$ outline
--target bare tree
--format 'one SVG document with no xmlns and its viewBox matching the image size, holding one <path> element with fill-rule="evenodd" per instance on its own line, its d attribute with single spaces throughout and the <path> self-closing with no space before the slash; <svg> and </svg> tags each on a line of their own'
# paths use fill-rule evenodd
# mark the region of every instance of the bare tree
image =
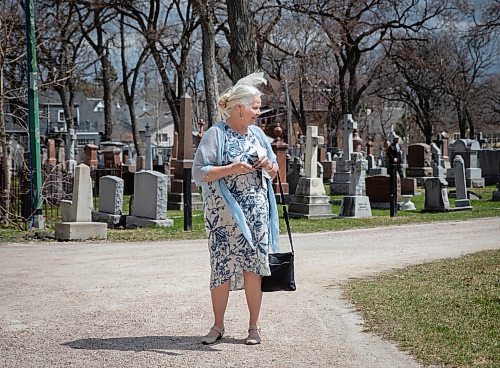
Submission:
<svg viewBox="0 0 500 368">
<path fill-rule="evenodd" d="M 12 183 L 11 178 L 10 151 L 9 138 L 7 134 L 7 121 L 14 118 L 10 104 L 16 97 L 19 93 L 19 86 L 12 82 L 19 76 L 18 71 L 25 69 L 22 65 L 25 61 L 24 45 L 25 41 L 23 27 L 23 21 L 21 17 L 20 7 L 16 1 L 7 1 L 0 11 L 0 31 L 2 35 L 2 42 L 0 42 L 0 146 L 2 155 L 1 160 L 1 168 L 2 176 L 0 180 L 2 184 L 0 196 L 0 220 L 3 225 L 7 224 L 11 216 L 11 187 Z"/>
<path fill-rule="evenodd" d="M 409 107 L 413 113 L 417 125 L 425 138 L 427 145 L 432 142 L 434 128 L 440 120 L 440 110 L 445 102 L 445 94 L 443 90 L 441 60 L 436 55 L 440 47 L 439 41 L 429 36 L 425 41 L 413 40 L 407 41 L 392 50 L 390 57 L 390 63 L 386 64 L 386 69 L 391 69 L 392 73 L 387 72 L 387 88 L 381 92 L 381 97 L 392 102 L 403 103 Z"/>
<path fill-rule="evenodd" d="M 178 131 L 180 99 L 185 94 L 185 80 L 186 65 L 192 44 L 192 35 L 200 23 L 198 18 L 193 15 L 191 1 L 181 0 L 166 1 L 162 0 L 151 0 L 147 1 L 131 1 L 127 2 L 117 1 L 111 1 L 108 5 L 113 7 L 129 18 L 129 25 L 138 31 L 145 39 L 145 45 L 148 49 L 155 63 L 162 82 L 164 95 L 172 113 L 175 129 Z"/>
<path fill-rule="evenodd" d="M 453 25 L 445 32 L 439 34 L 441 46 L 439 55 L 443 72 L 443 87 L 451 100 L 455 109 L 461 138 L 466 138 L 468 130 L 468 138 L 475 139 L 476 121 L 472 113 L 475 104 L 479 102 L 478 96 L 485 95 L 487 90 L 481 88 L 482 82 L 490 71 L 497 55 L 497 51 L 500 44 L 493 30 L 478 32 L 476 27 L 465 27 L 461 24 L 460 28 Z M 465 15 L 462 19 L 468 19 Z M 473 18 L 474 14 L 469 16 Z"/>
<path fill-rule="evenodd" d="M 214 19 L 215 5 L 213 0 L 202 1 L 200 0 L 193 0 L 193 9 L 198 14 L 200 21 L 202 33 L 202 56 L 206 106 L 207 110 L 207 121 L 209 127 L 215 123 L 219 117 L 216 100 L 218 93 L 218 82 L 216 66 L 217 64 L 216 60 L 215 25 Z"/>
<path fill-rule="evenodd" d="M 229 42 L 231 47 L 229 57 L 231 64 L 231 76 L 233 83 L 251 73 L 257 71 L 257 65 L 255 33 L 250 6 L 250 0 L 226 0 L 228 22 L 230 31 Z"/>
<path fill-rule="evenodd" d="M 149 56 L 149 48 L 142 48 L 142 50 L 138 56 L 134 66 L 130 70 L 128 60 L 130 57 L 130 43 L 126 43 L 125 17 L 122 13 L 120 20 L 120 48 L 122 76 L 122 84 L 124 96 L 129 110 L 129 114 L 131 123 L 133 140 L 135 149 L 139 155 L 142 151 L 139 145 L 139 133 L 137 123 L 135 108 L 135 100 L 137 83 L 141 68 Z"/>
<path fill-rule="evenodd" d="M 431 26 L 431 21 L 451 8 L 449 1 L 415 0 L 384 0 L 362 1 L 347 0 L 331 2 L 319 1 L 297 1 L 291 6 L 292 10 L 308 15 L 318 23 L 328 37 L 330 48 L 334 51 L 335 59 L 338 69 L 338 82 L 340 94 L 342 113 L 358 114 L 358 105 L 363 95 L 373 80 L 372 78 L 360 78 L 360 74 L 376 73 L 377 64 L 364 63 L 371 69 L 361 70 L 363 58 L 372 58 L 381 45 L 393 42 L 400 38 L 414 38 L 416 33 Z"/>
<path fill-rule="evenodd" d="M 112 106 L 113 91 L 112 84 L 114 77 L 114 70 L 110 58 L 109 47 L 114 38 L 112 23 L 117 15 L 113 8 L 107 6 L 104 2 L 97 0 L 75 0 L 78 4 L 78 10 L 80 18 L 79 24 L 80 24 L 82 35 L 95 52 L 100 63 L 101 79 L 103 90 L 104 114 L 104 129 L 103 140 L 107 141 L 111 139 L 113 129 Z"/>
</svg>

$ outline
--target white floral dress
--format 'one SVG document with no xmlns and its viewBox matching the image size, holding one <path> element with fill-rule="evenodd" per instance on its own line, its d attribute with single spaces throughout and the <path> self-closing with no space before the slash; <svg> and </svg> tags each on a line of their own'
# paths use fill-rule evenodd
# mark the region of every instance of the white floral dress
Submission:
<svg viewBox="0 0 500 368">
<path fill-rule="evenodd" d="M 243 212 L 252 235 L 253 247 L 247 241 L 228 207 L 218 193 L 213 182 L 209 184 L 209 193 L 205 201 L 204 209 L 205 213 L 205 224 L 208 240 L 211 264 L 211 276 L 210 287 L 214 288 L 221 285 L 231 279 L 231 290 L 238 290 L 244 288 L 243 271 L 250 271 L 263 276 L 270 275 L 268 259 L 269 247 L 268 229 L 269 225 L 269 207 L 266 182 L 262 177 L 262 170 L 256 170 L 246 174 L 234 174 L 223 178 L 230 192 L 240 206 Z M 250 129 L 246 135 L 242 135 L 231 129 L 228 125 L 224 125 L 225 139 L 223 166 L 238 161 L 253 164 L 258 158 L 258 151 L 264 149 L 256 136 Z"/>
</svg>

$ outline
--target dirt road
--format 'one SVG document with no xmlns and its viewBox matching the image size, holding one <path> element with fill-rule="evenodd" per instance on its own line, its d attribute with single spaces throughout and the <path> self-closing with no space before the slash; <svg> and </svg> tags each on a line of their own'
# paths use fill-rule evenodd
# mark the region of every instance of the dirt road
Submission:
<svg viewBox="0 0 500 368">
<path fill-rule="evenodd" d="M 438 223 L 295 236 L 297 291 L 292 293 L 272 293 L 265 295 L 261 321 L 263 344 L 253 347 L 243 345 L 248 319 L 243 291 L 231 293 L 226 322 L 226 335 L 221 343 L 207 347 L 199 344 L 200 336 L 207 332 L 212 323 L 208 285 L 209 279 L 208 252 L 205 241 L 194 241 L 147 243 L 50 243 L 0 245 L 0 367 L 304 367 L 371 368 L 420 367 L 410 357 L 379 337 L 363 331 L 362 321 L 350 305 L 342 299 L 339 286 L 349 279 L 431 260 L 458 256 L 486 249 L 500 249 L 500 218 L 460 222 Z M 285 248 L 287 239 L 281 238 Z"/>
</svg>

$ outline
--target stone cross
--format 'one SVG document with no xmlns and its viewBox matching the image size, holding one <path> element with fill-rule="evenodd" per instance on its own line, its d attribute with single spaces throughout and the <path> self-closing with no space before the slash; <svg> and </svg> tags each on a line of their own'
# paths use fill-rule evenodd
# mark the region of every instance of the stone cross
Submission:
<svg viewBox="0 0 500 368">
<path fill-rule="evenodd" d="M 350 159 L 351 155 L 354 151 L 353 146 L 353 130 L 357 128 L 357 122 L 354 121 L 351 114 L 345 114 L 343 120 L 342 131 L 343 147 L 343 160 L 346 161 Z"/>
<path fill-rule="evenodd" d="M 306 141 L 305 164 L 305 177 L 312 178 L 317 178 L 317 156 L 318 146 L 324 144 L 324 136 L 318 136 L 318 126 L 308 126 L 306 134 Z"/>
</svg>

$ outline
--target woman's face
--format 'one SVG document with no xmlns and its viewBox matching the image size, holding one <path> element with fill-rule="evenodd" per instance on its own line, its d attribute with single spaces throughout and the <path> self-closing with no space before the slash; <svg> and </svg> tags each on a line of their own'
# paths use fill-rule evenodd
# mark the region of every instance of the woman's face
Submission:
<svg viewBox="0 0 500 368">
<path fill-rule="evenodd" d="M 260 114 L 261 100 L 260 96 L 255 96 L 251 101 L 250 105 L 241 104 L 239 109 L 235 109 L 240 116 L 242 121 L 250 125 L 255 124 L 256 120 Z"/>
</svg>

